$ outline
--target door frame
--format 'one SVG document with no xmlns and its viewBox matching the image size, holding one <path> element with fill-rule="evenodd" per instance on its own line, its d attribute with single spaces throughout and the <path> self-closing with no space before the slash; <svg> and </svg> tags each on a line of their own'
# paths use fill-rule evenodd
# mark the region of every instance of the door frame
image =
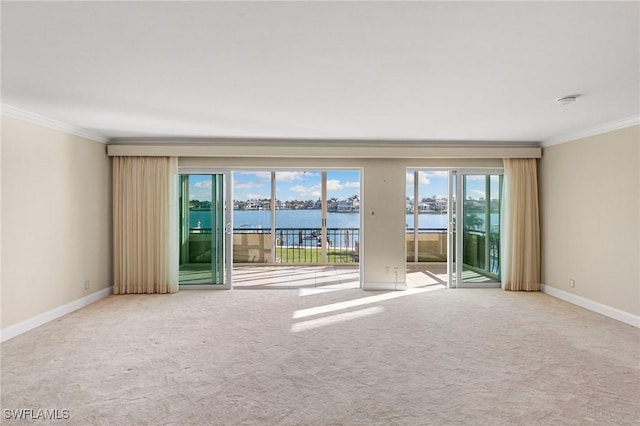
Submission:
<svg viewBox="0 0 640 426">
<path fill-rule="evenodd" d="M 193 167 L 178 167 L 178 180 L 181 175 L 219 175 L 223 176 L 224 210 L 224 241 L 223 248 L 224 280 L 223 284 L 179 284 L 179 290 L 198 290 L 202 289 L 215 290 L 227 290 L 232 289 L 233 277 L 233 223 L 232 174 L 230 169 Z M 176 228 L 179 228 L 179 214 L 178 216 Z M 176 199 L 175 207 L 179 207 Z M 175 260 L 179 262 L 179 257 Z"/>
<path fill-rule="evenodd" d="M 466 175 L 504 175 L 504 169 L 500 167 L 479 168 L 407 166 L 406 172 L 424 172 L 447 171 L 448 178 L 447 210 L 448 214 L 447 245 L 447 288 L 493 288 L 501 286 L 500 282 L 465 282 L 457 278 L 462 276 L 463 262 L 462 262 L 464 246 L 463 242 L 464 232 L 457 232 L 457 228 L 462 228 L 464 213 L 463 187 L 462 181 Z M 417 208 L 418 184 L 414 176 L 414 217 Z M 417 258 L 417 241 L 416 234 L 414 234 L 414 263 Z"/>
<path fill-rule="evenodd" d="M 271 206 L 276 206 L 276 173 L 283 172 L 299 171 L 320 173 L 321 193 L 322 204 L 321 213 L 321 221 L 319 226 L 323 235 L 327 235 L 327 208 L 328 194 L 330 191 L 327 187 L 328 173 L 344 171 L 357 171 L 359 174 L 359 180 L 360 186 L 359 190 L 360 204 L 361 208 L 359 218 L 359 258 L 358 262 L 359 288 L 363 289 L 364 283 L 364 251 L 365 247 L 364 216 L 362 208 L 364 204 L 364 168 L 361 166 L 326 166 L 320 165 L 304 166 L 266 166 L 261 164 L 256 166 L 246 165 L 231 167 L 224 169 L 231 173 L 230 183 L 233 191 L 233 173 L 240 172 L 267 172 L 271 173 Z M 276 208 L 271 208 L 271 226 L 275 233 L 276 226 Z M 340 265 L 327 262 L 327 255 L 328 247 L 323 245 L 323 262 L 319 265 Z M 272 238 L 272 252 L 276 253 L 276 238 Z M 314 264 L 299 264 L 300 267 L 309 266 L 314 266 Z M 273 265 L 282 266 L 281 264 L 273 263 Z M 296 264 L 291 264 L 288 266 L 296 266 Z M 233 210 L 231 214 L 233 217 Z"/>
<path fill-rule="evenodd" d="M 450 191 L 452 186 L 455 193 L 455 224 L 450 221 L 450 228 L 449 232 L 455 234 L 455 239 L 454 243 L 455 251 L 455 265 L 448 267 L 449 277 L 449 285 L 454 284 L 455 288 L 496 288 L 501 286 L 500 281 L 480 282 L 465 282 L 461 279 L 463 268 L 463 257 L 464 243 L 463 245 L 464 232 L 455 232 L 458 228 L 463 229 L 464 208 L 463 189 L 462 183 L 464 176 L 473 175 L 504 175 L 504 168 L 459 168 L 454 170 L 456 177 L 455 185 L 450 173 Z M 453 260 L 448 258 L 448 264 Z M 490 199 L 490 193 L 486 198 Z"/>
</svg>

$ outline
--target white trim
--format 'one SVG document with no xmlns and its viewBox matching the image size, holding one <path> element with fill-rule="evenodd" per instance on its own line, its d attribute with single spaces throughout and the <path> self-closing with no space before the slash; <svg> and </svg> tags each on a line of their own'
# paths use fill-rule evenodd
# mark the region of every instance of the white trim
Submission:
<svg viewBox="0 0 640 426">
<path fill-rule="evenodd" d="M 367 283 L 365 282 L 362 289 L 366 291 L 388 291 L 403 290 L 407 290 L 407 285 L 405 282 L 391 283 Z"/>
<path fill-rule="evenodd" d="M 109 138 L 105 135 L 77 126 L 56 120 L 51 118 L 27 111 L 5 104 L 1 104 L 1 109 L 2 115 L 21 120 L 34 124 L 43 126 L 55 130 L 105 144 L 109 142 Z"/>
<path fill-rule="evenodd" d="M 435 158 L 458 159 L 462 158 L 467 159 L 479 158 L 484 159 L 507 158 L 540 158 L 543 150 L 539 147 L 503 147 L 450 145 L 445 147 L 392 145 L 394 144 L 370 146 L 352 144 L 339 146 L 300 144 L 296 146 L 276 143 L 270 146 L 264 145 L 163 145 L 126 145 L 108 144 L 107 151 L 109 156 L 165 156 L 188 157 L 206 157 L 263 158 L 299 158 L 310 159 L 325 158 L 358 159 L 368 158 L 431 159 Z"/>
<path fill-rule="evenodd" d="M 36 328 L 46 323 L 54 320 L 84 307 L 109 296 L 113 291 L 113 286 L 111 286 L 66 304 L 53 309 L 49 311 L 0 330 L 0 342 L 4 342 L 19 335 Z"/>
<path fill-rule="evenodd" d="M 640 316 L 635 315 L 585 298 L 580 296 L 575 295 L 541 283 L 541 292 L 565 301 L 589 310 L 636 327 L 640 328 Z"/>
<path fill-rule="evenodd" d="M 607 123 L 583 130 L 550 138 L 541 142 L 541 147 L 547 147 L 568 142 L 577 140 L 583 138 L 597 135 L 637 125 L 640 125 L 640 116 L 634 116 Z"/>
</svg>

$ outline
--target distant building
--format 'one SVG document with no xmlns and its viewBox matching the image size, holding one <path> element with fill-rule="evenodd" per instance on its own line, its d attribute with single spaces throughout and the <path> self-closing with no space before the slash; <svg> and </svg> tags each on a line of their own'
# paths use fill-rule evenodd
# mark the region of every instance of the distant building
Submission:
<svg viewBox="0 0 640 426">
<path fill-rule="evenodd" d="M 417 206 L 419 213 L 446 213 L 447 211 L 448 200 L 447 197 L 441 196 L 435 196 L 431 197 L 423 198 L 421 202 Z M 414 213 L 414 203 L 413 199 L 408 198 L 406 201 L 406 213 Z"/>
<path fill-rule="evenodd" d="M 336 207 L 336 212 L 349 213 L 359 212 L 360 207 L 360 203 L 358 197 L 353 197 L 347 200 L 338 200 Z"/>
</svg>

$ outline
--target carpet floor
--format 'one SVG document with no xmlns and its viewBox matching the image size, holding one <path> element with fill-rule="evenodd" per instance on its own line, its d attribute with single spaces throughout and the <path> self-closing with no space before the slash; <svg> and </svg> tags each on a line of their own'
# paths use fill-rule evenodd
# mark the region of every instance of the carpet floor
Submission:
<svg viewBox="0 0 640 426">
<path fill-rule="evenodd" d="M 1 344 L 1 393 L 4 424 L 43 424 L 39 422 L 11 420 L 7 410 L 31 409 L 66 410 L 69 418 L 54 423 L 81 425 L 436 425 L 485 425 L 640 424 L 640 330 L 539 293 L 513 293 L 495 289 L 445 289 L 435 286 L 396 292 L 365 292 L 358 289 L 237 290 L 223 291 L 190 290 L 171 295 L 142 295 L 112 296 Z"/>
</svg>

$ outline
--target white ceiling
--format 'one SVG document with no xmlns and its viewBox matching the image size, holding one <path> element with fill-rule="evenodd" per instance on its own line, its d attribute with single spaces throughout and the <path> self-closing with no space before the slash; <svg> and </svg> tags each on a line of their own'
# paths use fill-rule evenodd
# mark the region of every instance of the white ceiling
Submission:
<svg viewBox="0 0 640 426">
<path fill-rule="evenodd" d="M 540 141 L 640 115 L 640 4 L 603 2 L 445 2 L 283 2 L 2 2 L 2 103 L 98 132 L 112 138 L 161 137 L 331 139 L 430 141 Z M 581 95 L 576 104 L 562 107 L 554 99 L 571 94 Z"/>
</svg>

